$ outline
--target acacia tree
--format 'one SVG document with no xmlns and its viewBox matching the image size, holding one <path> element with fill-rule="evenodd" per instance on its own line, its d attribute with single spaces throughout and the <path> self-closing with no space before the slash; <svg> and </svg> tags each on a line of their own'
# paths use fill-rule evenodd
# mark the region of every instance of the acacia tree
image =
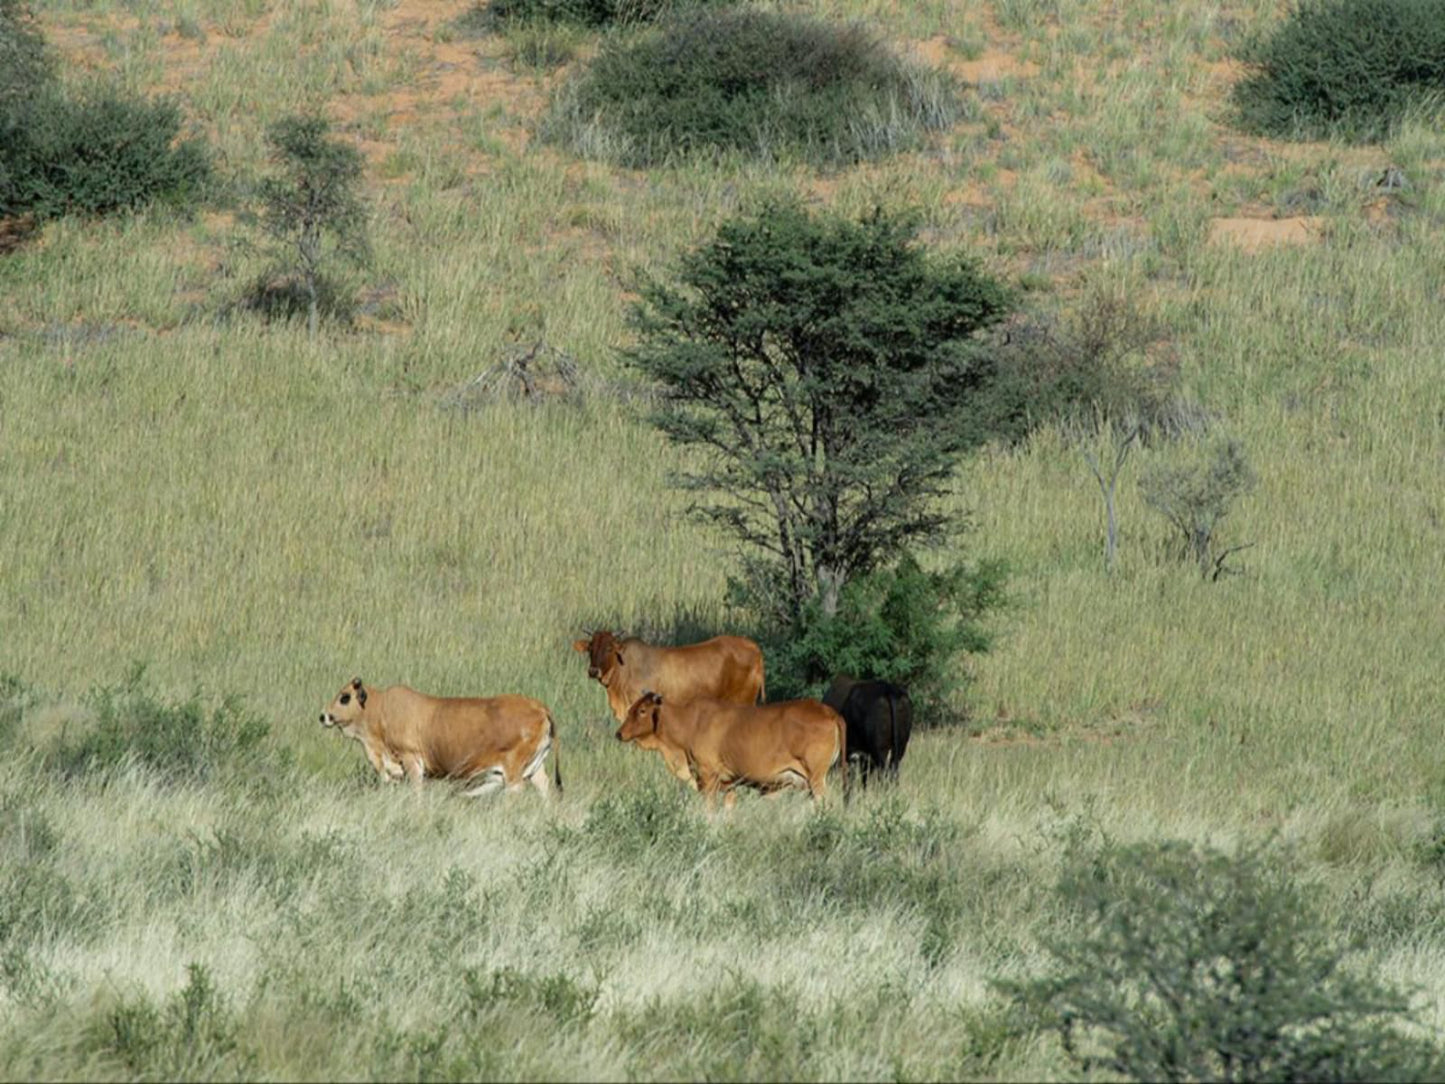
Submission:
<svg viewBox="0 0 1445 1084">
<path fill-rule="evenodd" d="M 326 271 L 333 255 L 360 267 L 366 263 L 370 252 L 366 229 L 366 208 L 356 190 L 362 174 L 362 157 L 354 146 L 329 138 L 330 126 L 326 119 L 312 114 L 284 117 L 268 130 L 266 136 L 278 173 L 263 179 L 259 192 L 262 205 L 260 228 L 276 242 L 278 270 L 295 277 L 307 300 L 308 333 L 315 338 L 322 295 L 331 285 Z"/>
<path fill-rule="evenodd" d="M 813 215 L 793 203 L 774 203 L 721 225 L 715 238 L 681 259 L 677 286 L 643 276 L 631 316 L 639 341 L 623 355 L 626 363 L 660 385 L 661 396 L 650 420 L 675 443 L 703 451 L 677 479 L 696 494 L 693 513 L 722 526 L 745 545 L 752 572 L 776 587 L 774 610 L 796 624 L 813 601 L 831 618 L 847 581 L 902 553 L 909 544 L 938 539 L 952 523 L 940 504 L 959 457 L 987 436 L 975 395 L 988 381 L 991 366 L 974 335 L 1003 318 L 1011 305 L 1008 291 L 965 259 L 930 255 L 917 242 L 917 216 L 877 209 L 856 220 Z"/>
</svg>

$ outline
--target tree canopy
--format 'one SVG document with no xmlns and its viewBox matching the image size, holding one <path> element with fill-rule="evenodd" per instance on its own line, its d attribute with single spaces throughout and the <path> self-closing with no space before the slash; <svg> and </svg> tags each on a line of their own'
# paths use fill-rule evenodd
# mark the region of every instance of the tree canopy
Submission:
<svg viewBox="0 0 1445 1084">
<path fill-rule="evenodd" d="M 900 555 L 910 543 L 933 541 L 945 534 L 953 521 L 940 503 L 959 457 L 989 435 L 978 395 L 991 378 L 992 365 L 975 334 L 1002 319 L 1012 306 L 1010 292 L 964 257 L 931 254 L 919 243 L 917 214 L 876 209 L 855 220 L 811 213 L 794 203 L 773 203 L 722 224 L 714 238 L 682 258 L 674 285 L 643 275 L 631 319 L 639 337 L 623 360 L 659 385 L 662 393 L 650 420 L 675 443 L 703 451 L 678 476 L 696 495 L 693 512 L 727 529 L 749 551 L 750 571 L 770 577 L 778 590 L 779 616 L 796 620 L 814 598 L 830 616 L 846 581 Z"/>
</svg>

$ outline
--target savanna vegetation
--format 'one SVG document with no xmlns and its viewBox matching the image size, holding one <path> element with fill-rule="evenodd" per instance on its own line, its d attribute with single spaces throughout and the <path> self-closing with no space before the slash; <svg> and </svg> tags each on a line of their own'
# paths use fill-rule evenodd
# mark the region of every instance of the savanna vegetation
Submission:
<svg viewBox="0 0 1445 1084">
<path fill-rule="evenodd" d="M 273 0 L 46 0 L 2 7 L 5 57 L 55 82 L 55 101 L 171 102 L 170 149 L 203 139 L 212 179 L 160 198 L 5 221 L 0 315 L 0 1076 L 83 1078 L 1136 1078 L 1438 1076 L 1445 1003 L 1445 754 L 1440 751 L 1445 414 L 1437 351 L 1445 335 L 1445 125 L 1427 96 L 1367 140 L 1279 141 L 1246 129 L 1235 94 L 1264 42 L 1300 17 L 1277 3 L 1033 0 L 765 5 L 749 17 L 813 19 L 954 87 L 957 111 L 877 154 L 774 153 L 775 141 L 635 161 L 551 138 L 574 89 L 623 53 L 665 40 L 667 19 L 598 33 L 571 25 L 562 69 L 519 63 L 514 31 L 478 26 L 468 3 Z M 980 414 L 992 435 L 962 451 L 930 506 L 959 530 L 849 577 L 835 603 L 868 643 L 956 648 L 893 787 L 826 803 L 747 801 L 715 823 L 651 756 L 616 743 L 570 643 L 585 625 L 680 636 L 744 627 L 735 539 L 671 482 L 711 465 L 651 424 L 660 393 L 636 366 L 638 277 L 686 290 L 678 270 L 731 223 L 792 200 L 824 222 L 918 209 L 914 245 L 934 266 L 974 266 L 1015 295 L 1010 315 L 976 332 L 997 367 Z M 315 712 L 351 675 L 447 694 L 518 691 L 545 699 L 558 717 L 566 799 L 465 802 L 443 784 L 415 792 L 377 784 L 359 751 L 320 731 Z M 345 269 L 351 321 L 239 304 L 276 262 L 243 220 L 283 168 L 266 136 L 297 115 L 326 118 L 325 136 L 356 148 L 368 260 Z"/>
</svg>

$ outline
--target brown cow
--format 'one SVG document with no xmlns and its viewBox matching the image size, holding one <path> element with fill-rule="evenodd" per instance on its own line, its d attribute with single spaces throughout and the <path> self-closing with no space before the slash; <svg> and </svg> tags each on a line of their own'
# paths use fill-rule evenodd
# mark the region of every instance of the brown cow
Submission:
<svg viewBox="0 0 1445 1084">
<path fill-rule="evenodd" d="M 357 677 L 342 689 L 319 721 L 361 742 L 372 765 L 385 782 L 399 780 L 404 774 L 419 786 L 424 777 L 461 780 L 471 788 L 464 792 L 471 797 L 502 786 L 515 792 L 529 782 L 540 792 L 547 795 L 550 784 L 543 764 L 549 751 L 553 754 L 553 775 L 559 794 L 562 790 L 554 719 L 546 706 L 533 698 L 511 695 L 483 698 L 441 698 L 419 693 L 403 685 L 371 690 Z"/>
<path fill-rule="evenodd" d="M 748 705 L 758 704 L 765 696 L 763 656 L 757 644 L 748 638 L 722 635 L 701 643 L 678 647 L 652 646 L 636 638 L 619 639 L 609 631 L 596 631 L 588 639 L 574 641 L 574 650 L 589 656 L 588 676 L 597 680 L 606 690 L 609 708 L 619 723 L 625 720 L 632 705 L 646 691 L 654 691 L 672 702 L 680 703 L 697 698 L 707 698 Z"/>
<path fill-rule="evenodd" d="M 840 714 L 818 701 L 806 699 L 756 706 L 700 698 L 679 705 L 649 690 L 632 705 L 616 736 L 621 741 L 655 740 L 665 755 L 684 758 L 712 810 L 718 792 L 723 791 L 725 809 L 734 807 L 736 786 L 748 786 L 767 794 L 789 787 L 806 787 L 815 801 L 825 793 L 827 771 L 835 762 L 846 768 L 846 727 Z M 843 778 L 845 801 L 849 789 L 846 769 Z"/>
</svg>

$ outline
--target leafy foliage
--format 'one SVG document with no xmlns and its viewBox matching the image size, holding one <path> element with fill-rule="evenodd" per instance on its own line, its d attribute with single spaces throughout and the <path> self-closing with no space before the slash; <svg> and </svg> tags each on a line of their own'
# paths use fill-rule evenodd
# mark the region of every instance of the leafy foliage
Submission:
<svg viewBox="0 0 1445 1084">
<path fill-rule="evenodd" d="M 959 654 L 987 652 L 991 642 L 982 618 L 1003 603 L 1004 565 L 988 562 L 975 567 L 960 565 L 935 572 L 925 571 L 911 555 L 905 555 L 895 566 L 875 570 L 848 582 L 842 589 L 836 614 L 826 615 L 816 599 L 810 602 L 796 623 L 779 614 L 758 636 L 766 655 L 769 693 L 776 699 L 820 695 L 833 675 L 847 673 L 905 684 L 917 706 L 916 719 L 920 726 L 954 716 L 953 695 L 965 677 L 954 663 Z M 762 586 L 733 581 L 734 600 L 758 612 L 777 596 Z"/>
<path fill-rule="evenodd" d="M 714 240 L 682 259 L 679 288 L 643 277 L 631 318 L 640 338 L 623 361 L 661 386 L 662 399 L 649 418 L 674 443 L 703 451 L 679 483 L 699 495 L 692 511 L 721 526 L 749 550 L 749 575 L 780 591 L 776 612 L 796 623 L 816 597 L 826 615 L 836 613 L 839 589 L 853 577 L 895 559 L 907 545 L 945 535 L 951 518 L 937 506 L 960 456 L 985 438 L 974 395 L 990 376 L 990 366 L 973 341 L 974 333 L 1002 318 L 1010 302 L 1006 289 L 962 259 L 931 257 L 915 244 L 915 218 L 877 209 L 856 221 L 811 215 L 794 204 L 768 204 L 757 214 L 725 222 Z"/>
<path fill-rule="evenodd" d="M 72 213 L 100 216 L 137 210 L 157 201 L 182 207 L 199 199 L 212 175 L 209 153 L 201 139 L 180 140 L 181 114 L 175 102 L 163 99 L 149 101 L 128 97 L 113 88 L 97 85 L 73 100 L 45 87 L 27 102 L 0 113 L 0 203 L 0 215 L 34 214 L 42 220 Z"/>
<path fill-rule="evenodd" d="M 1046 942 L 1055 973 L 1026 982 L 997 984 L 1061 1035 L 1066 1052 L 1084 1072 L 1102 1070 L 1136 1080 L 1178 1081 L 1397 1080 L 1434 1078 L 1445 1069 L 1445 1061 L 1433 1043 L 1401 1035 L 1388 1021 L 1404 1019 L 1408 1001 L 1397 989 L 1344 968 L 1309 900 L 1264 849 L 1227 854 L 1175 841 L 1111 846 L 1092 856 L 1072 855 L 1057 889 L 1083 923 Z"/>
<path fill-rule="evenodd" d="M 664 21 L 659 28 L 640 37 L 609 39 L 585 73 L 562 90 L 543 126 L 543 135 L 571 145 L 578 152 L 639 168 L 697 155 L 735 152 L 768 159 L 795 155 L 815 163 L 850 163 L 917 145 L 925 132 L 946 127 L 961 114 L 960 98 L 949 76 L 904 64 L 866 28 L 749 8 L 691 9 Z"/>
<path fill-rule="evenodd" d="M 568 23 L 594 28 L 618 24 L 627 25 L 654 21 L 669 13 L 705 3 L 710 0 L 491 0 L 486 9 L 487 18 L 495 25 L 516 22 Z"/>
<path fill-rule="evenodd" d="M 258 193 L 261 204 L 260 227 L 274 244 L 275 266 L 253 289 L 254 304 L 263 311 L 287 312 L 286 297 L 305 298 L 309 332 L 314 336 L 322 310 L 349 315 L 350 306 L 330 270 L 336 260 L 364 267 L 370 258 L 366 206 L 357 192 L 364 160 L 355 146 L 330 138 L 330 122 L 316 115 L 290 115 L 273 124 L 266 134 L 276 172 L 262 180 Z M 281 302 L 268 311 L 266 301 Z"/>
<path fill-rule="evenodd" d="M 1235 88 L 1235 102 L 1244 124 L 1255 131 L 1289 138 L 1343 138 L 1360 141 L 1381 140 L 1415 107 L 1438 107 L 1445 98 L 1445 21 L 1438 0 L 1302 0 L 1271 36 L 1253 46 L 1245 57 L 1257 70 Z"/>
<path fill-rule="evenodd" d="M 1198 562 L 1202 575 L 1217 579 L 1225 569 L 1224 560 L 1233 550 L 1218 549 L 1218 529 L 1236 498 L 1252 489 L 1257 480 L 1238 440 L 1223 437 L 1183 461 L 1152 464 L 1140 478 L 1140 489 L 1146 503 L 1165 517 L 1174 528 L 1181 556 Z"/>
<path fill-rule="evenodd" d="M 0 0 L 0 115 L 8 115 L 17 107 L 53 85 L 54 78 L 54 63 L 26 0 Z"/>
<path fill-rule="evenodd" d="M 159 1008 L 143 996 L 124 1000 L 105 1017 L 106 1026 L 99 1036 L 99 1045 L 135 1076 L 146 1078 L 194 1079 L 213 1077 L 221 1064 L 227 1066 L 234 1075 L 243 1076 L 250 1057 L 240 1048 L 234 1012 L 203 964 L 191 963 L 187 966 L 188 982 Z"/>
<path fill-rule="evenodd" d="M 78 733 L 63 732 L 45 751 L 44 764 L 69 778 L 101 774 L 129 763 L 139 763 L 170 783 L 202 781 L 241 767 L 261 776 L 279 766 L 264 743 L 270 729 L 266 721 L 245 711 L 238 699 L 230 696 L 208 713 L 197 696 L 177 705 L 160 702 L 146 686 L 143 667 L 136 667 L 121 685 L 97 689 L 90 695 L 97 718 Z"/>
</svg>

